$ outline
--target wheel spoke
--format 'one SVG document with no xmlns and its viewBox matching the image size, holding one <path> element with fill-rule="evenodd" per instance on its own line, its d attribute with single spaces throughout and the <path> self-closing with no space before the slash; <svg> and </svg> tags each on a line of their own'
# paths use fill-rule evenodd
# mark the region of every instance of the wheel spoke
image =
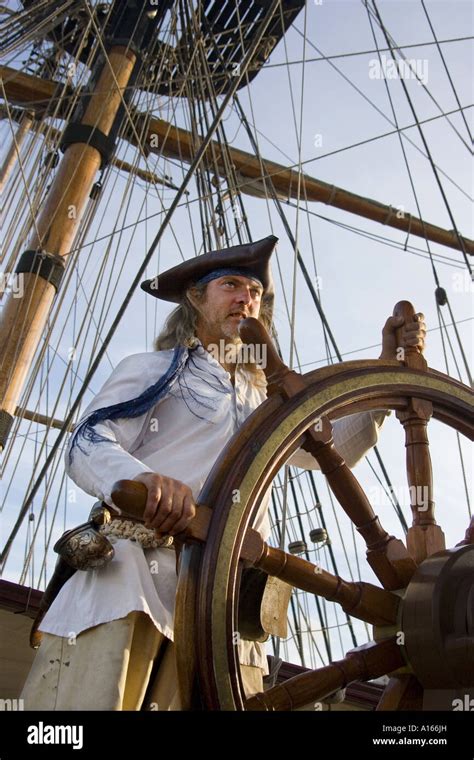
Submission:
<svg viewBox="0 0 474 760">
<path fill-rule="evenodd" d="M 115 506 L 120 510 L 118 515 L 114 508 L 108 507 L 114 515 L 137 522 L 143 523 L 143 518 L 147 497 L 147 490 L 145 485 L 137 481 L 127 480 L 119 480 L 113 484 L 111 495 Z M 185 542 L 203 543 L 206 539 L 211 518 L 211 509 L 204 505 L 200 505 L 194 518 L 185 530 L 173 539 L 178 548 Z"/>
<path fill-rule="evenodd" d="M 317 432 L 313 429 L 308 430 L 302 448 L 311 453 L 318 462 L 336 498 L 365 541 L 367 548 L 367 559 L 375 574 L 385 589 L 394 589 L 405 587 L 414 573 L 416 566 L 402 541 L 390 535 L 384 530 L 365 493 L 354 475 L 334 446 L 329 421 L 322 417 L 322 432 Z"/>
<path fill-rule="evenodd" d="M 407 548 L 417 565 L 432 554 L 445 549 L 445 539 L 443 531 L 436 523 L 434 512 L 432 468 L 427 429 L 427 424 L 433 413 L 433 405 L 429 401 L 412 398 L 408 400 L 407 410 L 395 414 L 405 429 L 405 440 L 407 473 L 413 522 L 407 533 Z M 417 347 L 407 347 L 404 351 L 403 364 L 409 368 L 427 371 L 427 362 Z M 394 316 L 403 316 L 406 324 L 414 321 L 415 311 L 410 302 L 402 301 L 397 304 L 394 310 Z"/>
<path fill-rule="evenodd" d="M 345 658 L 320 669 L 299 675 L 263 693 L 254 696 L 245 702 L 245 710 L 283 711 L 292 710 L 322 700 L 335 691 L 346 686 L 356 680 L 366 680 L 379 677 L 404 665 L 403 655 L 394 637 L 378 643 L 370 643 L 357 648 L 348 653 Z"/>
<path fill-rule="evenodd" d="M 319 595 L 329 601 L 338 602 L 348 614 L 375 625 L 387 625 L 396 623 L 400 597 L 366 582 L 348 582 L 310 562 L 268 545 L 256 531 L 248 530 L 241 557 L 254 562 L 254 566 L 302 590 Z"/>
</svg>

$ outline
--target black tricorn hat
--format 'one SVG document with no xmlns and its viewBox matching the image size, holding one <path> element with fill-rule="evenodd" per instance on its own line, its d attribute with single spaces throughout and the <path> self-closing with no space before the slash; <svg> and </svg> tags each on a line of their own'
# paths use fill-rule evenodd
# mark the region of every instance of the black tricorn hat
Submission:
<svg viewBox="0 0 474 760">
<path fill-rule="evenodd" d="M 273 296 L 273 285 L 270 268 L 270 259 L 278 238 L 274 236 L 269 236 L 261 240 L 206 253 L 184 262 L 162 273 L 156 277 L 141 283 L 141 288 L 147 293 L 163 300 L 180 303 L 187 289 L 207 275 L 216 270 L 225 269 L 235 269 L 240 274 L 257 278 L 263 286 L 266 299 Z"/>
</svg>

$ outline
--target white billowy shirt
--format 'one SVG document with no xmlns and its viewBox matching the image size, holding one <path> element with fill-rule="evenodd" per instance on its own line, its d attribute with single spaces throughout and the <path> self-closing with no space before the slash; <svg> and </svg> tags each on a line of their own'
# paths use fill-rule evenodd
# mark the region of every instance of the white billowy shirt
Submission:
<svg viewBox="0 0 474 760">
<path fill-rule="evenodd" d="M 266 382 L 262 371 L 258 376 L 237 365 L 234 385 L 230 375 L 198 341 L 177 383 L 167 395 L 140 417 L 106 420 L 95 425 L 94 430 L 106 439 L 96 443 L 83 439 L 73 449 L 71 463 L 66 451 L 66 467 L 68 475 L 84 491 L 111 505 L 111 489 L 116 480 L 131 479 L 145 471 L 156 472 L 181 481 L 188 485 L 196 499 L 212 467 L 228 441 L 246 419 L 266 398 Z M 120 538 L 114 543 L 115 556 L 109 564 L 99 569 L 76 572 L 61 590 L 40 625 L 40 630 L 61 636 L 72 636 L 99 624 L 122 618 L 133 610 L 144 611 L 164 635 L 172 640 L 175 596 L 177 584 L 175 552 L 165 547 L 144 549 L 137 542 Z M 81 418 L 85 420 L 94 410 L 136 398 L 165 374 L 171 364 L 173 350 L 131 355 L 121 361 Z M 333 423 L 335 446 L 351 468 L 376 442 L 385 412 L 366 412 L 344 418 Z M 239 643 L 241 664 L 260 666 L 268 673 L 263 644 L 243 641 Z M 317 463 L 309 453 L 299 449 L 288 462 L 296 466 L 311 469 L 319 469 Z M 267 514 L 268 494 L 267 504 L 262 506 L 255 526 L 266 540 L 270 532 Z"/>
</svg>

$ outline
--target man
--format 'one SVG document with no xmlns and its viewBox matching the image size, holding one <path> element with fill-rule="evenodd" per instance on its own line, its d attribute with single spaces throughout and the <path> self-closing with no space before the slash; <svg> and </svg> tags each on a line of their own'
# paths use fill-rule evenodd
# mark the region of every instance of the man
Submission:
<svg viewBox="0 0 474 760">
<path fill-rule="evenodd" d="M 176 586 L 175 553 L 167 538 L 183 531 L 195 515 L 195 501 L 218 455 L 246 418 L 267 397 L 263 371 L 250 363 L 239 362 L 238 322 L 249 316 L 260 319 L 267 328 L 271 326 L 273 302 L 270 260 L 277 239 L 271 236 L 261 241 L 203 255 L 185 262 L 141 286 L 149 294 L 178 304 L 155 343 L 156 352 L 127 357 L 117 367 L 87 410 L 74 432 L 66 455 L 68 475 L 84 490 L 111 505 L 111 487 L 118 479 L 135 479 L 148 488 L 144 527 L 125 520 L 113 520 L 103 531 L 114 542 L 115 558 L 105 567 L 76 573 L 63 587 L 42 622 L 43 642 L 22 694 L 26 709 L 94 709 L 99 710 L 180 709 L 173 638 L 173 617 Z M 334 443 L 351 467 L 375 444 L 385 412 L 357 414 L 334 423 Z M 248 696 L 262 690 L 262 675 L 268 671 L 263 645 L 241 640 L 239 650 L 244 686 Z M 396 358 L 395 330 L 403 320 L 389 318 L 384 328 L 382 358 Z M 404 344 L 423 346 L 425 329 L 421 314 L 417 322 L 404 326 Z M 317 469 L 317 462 L 305 451 L 297 451 L 290 461 L 297 466 Z M 267 500 L 261 506 L 255 528 L 268 538 Z M 236 361 L 218 347 L 234 347 Z"/>
</svg>

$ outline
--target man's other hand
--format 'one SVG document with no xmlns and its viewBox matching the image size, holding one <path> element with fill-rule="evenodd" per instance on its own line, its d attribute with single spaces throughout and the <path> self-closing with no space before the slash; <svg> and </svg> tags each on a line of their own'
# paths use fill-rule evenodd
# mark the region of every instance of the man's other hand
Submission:
<svg viewBox="0 0 474 760">
<path fill-rule="evenodd" d="M 425 346 L 426 326 L 423 313 L 418 313 L 414 315 L 414 321 L 404 325 L 404 317 L 389 317 L 384 326 L 382 333 L 382 350 L 379 359 L 398 359 L 397 352 L 398 347 L 396 336 L 396 331 L 402 326 L 402 336 L 400 344 L 403 349 L 412 346 L 418 347 L 422 354 Z"/>
<path fill-rule="evenodd" d="M 134 480 L 142 483 L 147 487 L 148 495 L 144 515 L 145 526 L 156 530 L 161 534 L 177 534 L 183 531 L 196 514 L 196 510 L 191 489 L 180 481 L 156 473 L 144 472 L 136 476 Z"/>
</svg>

